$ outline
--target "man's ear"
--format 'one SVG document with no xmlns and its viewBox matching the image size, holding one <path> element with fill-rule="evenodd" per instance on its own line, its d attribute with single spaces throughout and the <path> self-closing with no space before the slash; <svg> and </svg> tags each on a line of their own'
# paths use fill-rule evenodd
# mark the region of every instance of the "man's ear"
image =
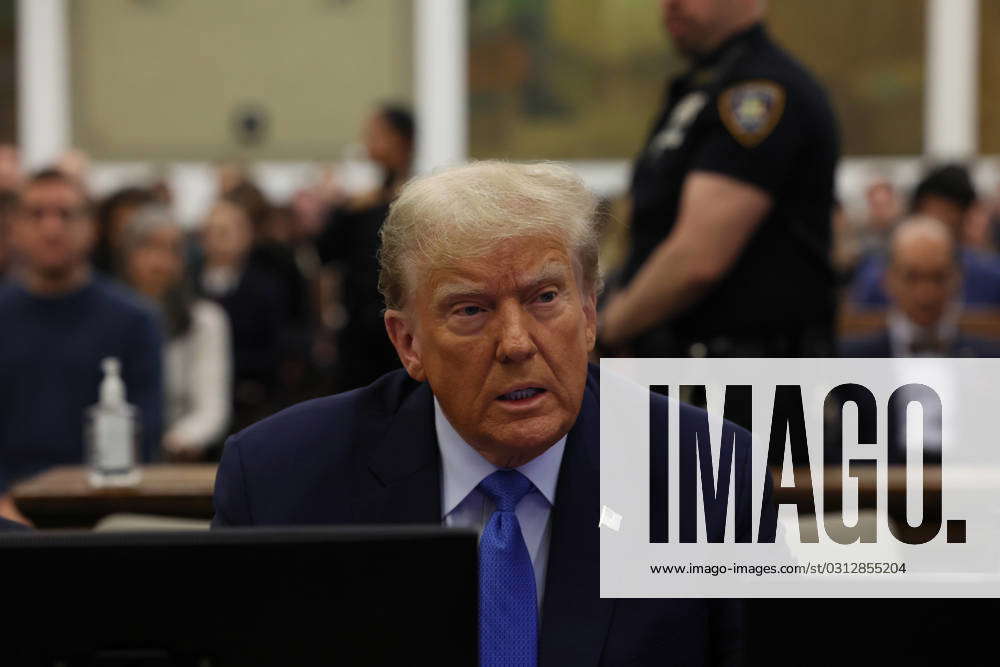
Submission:
<svg viewBox="0 0 1000 667">
<path fill-rule="evenodd" d="M 384 314 L 384 319 L 386 330 L 403 366 L 414 380 L 421 382 L 427 380 L 421 358 L 420 346 L 415 336 L 415 323 L 403 310 L 387 309 Z"/>
<path fill-rule="evenodd" d="M 585 293 L 583 308 L 586 320 L 586 339 L 588 352 L 593 351 L 596 343 L 597 327 L 597 296 L 596 291 L 592 290 Z"/>
</svg>

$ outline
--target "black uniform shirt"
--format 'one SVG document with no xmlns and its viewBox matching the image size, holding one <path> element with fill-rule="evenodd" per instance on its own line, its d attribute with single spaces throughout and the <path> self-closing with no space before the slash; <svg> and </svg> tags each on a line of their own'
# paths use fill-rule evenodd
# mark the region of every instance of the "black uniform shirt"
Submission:
<svg viewBox="0 0 1000 667">
<path fill-rule="evenodd" d="M 706 341 L 718 336 L 738 340 L 772 338 L 793 339 L 831 330 L 834 311 L 833 279 L 829 263 L 835 168 L 838 156 L 838 138 L 834 116 L 824 91 L 803 66 L 772 42 L 760 24 L 733 37 L 670 85 L 665 109 L 655 122 L 646 147 L 635 163 L 631 193 L 633 198 L 632 247 L 623 277 L 627 284 L 676 223 L 684 180 L 693 171 L 717 172 L 755 186 L 771 195 L 773 205 L 726 276 L 702 299 L 666 323 L 676 342 Z"/>
</svg>

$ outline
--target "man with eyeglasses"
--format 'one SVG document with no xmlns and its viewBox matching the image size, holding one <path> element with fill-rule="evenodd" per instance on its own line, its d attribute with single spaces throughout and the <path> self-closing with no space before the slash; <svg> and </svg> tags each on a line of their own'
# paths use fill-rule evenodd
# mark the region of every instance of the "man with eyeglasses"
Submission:
<svg viewBox="0 0 1000 667">
<path fill-rule="evenodd" d="M 151 459 L 159 446 L 163 397 L 161 370 L 161 334 L 157 316 L 127 290 L 94 276 L 88 259 L 97 233 L 85 191 L 76 180 L 56 170 L 44 170 L 30 177 L 23 186 L 6 229 L 13 262 L 10 279 L 0 287 L 0 516 L 24 521 L 8 494 L 11 483 L 54 465 L 84 462 L 84 410 L 98 401 L 102 359 L 115 356 L 120 362 L 128 400 L 140 409 L 144 459 Z"/>
</svg>

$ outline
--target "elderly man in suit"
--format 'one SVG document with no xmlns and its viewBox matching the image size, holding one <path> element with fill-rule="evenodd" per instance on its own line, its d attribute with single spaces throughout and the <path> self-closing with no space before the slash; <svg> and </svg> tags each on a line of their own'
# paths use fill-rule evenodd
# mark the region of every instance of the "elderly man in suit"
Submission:
<svg viewBox="0 0 1000 667">
<path fill-rule="evenodd" d="M 735 664 L 741 655 L 740 608 L 733 601 L 693 599 L 612 600 L 599 597 L 599 386 L 597 369 L 587 365 L 595 340 L 597 294 L 600 284 L 594 198 L 570 169 L 550 164 L 521 165 L 482 161 L 416 179 L 403 188 L 382 229 L 380 289 L 386 301 L 385 326 L 405 369 L 390 373 L 367 387 L 292 407 L 232 437 L 225 448 L 215 490 L 216 526 L 307 524 L 427 523 L 480 528 L 480 659 L 482 665 L 675 665 Z M 665 424 L 665 401 L 656 396 L 652 404 Z M 709 531 L 720 531 L 718 517 L 708 517 Z M 750 457 L 740 451 L 736 464 L 748 467 Z M 736 533 L 748 535 L 752 527 L 738 524 Z"/>
<path fill-rule="evenodd" d="M 890 236 L 889 263 L 883 282 L 891 303 L 885 328 L 867 337 L 844 340 L 840 347 L 841 356 L 850 357 L 992 357 L 1000 354 L 997 344 L 965 335 L 958 328 L 961 311 L 962 272 L 956 240 L 945 224 L 934 218 L 920 215 L 909 218 L 900 223 Z"/>
</svg>

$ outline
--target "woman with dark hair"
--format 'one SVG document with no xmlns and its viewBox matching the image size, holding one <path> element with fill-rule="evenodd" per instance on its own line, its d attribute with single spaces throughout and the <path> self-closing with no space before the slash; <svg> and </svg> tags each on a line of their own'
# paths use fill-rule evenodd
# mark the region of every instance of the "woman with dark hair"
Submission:
<svg viewBox="0 0 1000 667">
<path fill-rule="evenodd" d="M 415 125 L 412 114 L 400 106 L 384 105 L 376 110 L 367 121 L 364 131 L 364 140 L 369 158 L 382 170 L 381 184 L 375 190 L 349 200 L 331 210 L 326 225 L 317 242 L 318 251 L 321 261 L 335 272 L 340 290 L 339 301 L 345 320 L 335 333 L 337 353 L 337 382 L 341 390 L 362 386 L 400 365 L 397 356 L 386 335 L 382 316 L 383 302 L 377 288 L 379 232 L 391 202 L 400 188 L 410 178 L 414 153 Z"/>
<path fill-rule="evenodd" d="M 229 320 L 232 332 L 234 392 L 233 396 L 234 428 L 243 428 L 273 412 L 283 399 L 278 381 L 282 354 L 282 331 L 285 310 L 283 306 L 281 284 L 274 275 L 250 260 L 256 234 L 248 213 L 244 207 L 228 199 L 221 199 L 212 206 L 200 228 L 199 236 L 205 260 L 196 279 L 199 292 L 223 308 Z"/>
<path fill-rule="evenodd" d="M 203 458 L 207 449 L 220 441 L 226 435 L 231 413 L 231 356 L 230 328 L 225 312 L 213 302 L 196 298 L 186 282 L 183 257 L 184 233 L 165 207 L 150 204 L 138 209 L 127 227 L 122 230 L 121 262 L 124 279 L 137 291 L 151 300 L 161 311 L 169 343 L 165 349 L 165 371 L 167 403 L 165 433 L 162 444 L 165 455 L 174 460 L 195 460 Z"/>
<path fill-rule="evenodd" d="M 121 259 L 121 246 L 124 233 L 133 216 L 142 207 L 154 202 L 154 196 L 148 189 L 130 186 L 118 190 L 99 202 L 96 208 L 96 220 L 98 224 L 98 238 L 92 257 L 95 268 L 108 276 L 121 277 L 121 268 L 118 264 Z"/>
</svg>

